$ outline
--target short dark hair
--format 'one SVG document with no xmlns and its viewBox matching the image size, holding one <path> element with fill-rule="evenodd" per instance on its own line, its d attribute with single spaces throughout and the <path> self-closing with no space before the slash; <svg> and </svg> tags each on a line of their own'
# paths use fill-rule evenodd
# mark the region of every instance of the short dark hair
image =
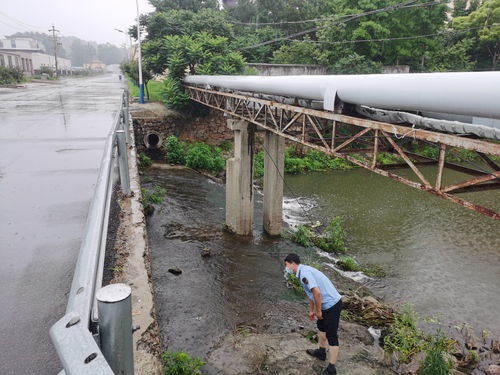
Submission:
<svg viewBox="0 0 500 375">
<path fill-rule="evenodd" d="M 297 254 L 293 253 L 288 254 L 284 260 L 286 262 L 292 263 L 299 264 L 301 263 L 300 258 Z"/>
</svg>

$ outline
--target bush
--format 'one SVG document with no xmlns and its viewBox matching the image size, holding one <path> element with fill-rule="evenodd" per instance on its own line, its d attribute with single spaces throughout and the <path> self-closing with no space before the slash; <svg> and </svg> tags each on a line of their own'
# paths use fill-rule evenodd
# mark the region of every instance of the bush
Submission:
<svg viewBox="0 0 500 375">
<path fill-rule="evenodd" d="M 164 196 L 166 193 L 166 189 L 163 188 L 159 186 L 154 186 L 152 191 L 143 188 L 141 189 L 142 195 L 142 201 L 144 206 L 146 206 L 150 204 L 160 204 L 164 202 Z"/>
<path fill-rule="evenodd" d="M 186 155 L 186 166 L 194 169 L 210 171 L 216 172 L 220 172 L 224 170 L 225 166 L 225 161 L 221 154 L 220 148 L 212 148 L 207 145 L 202 143 L 198 143 L 189 149 Z"/>
<path fill-rule="evenodd" d="M 299 225 L 296 230 L 292 235 L 291 240 L 296 243 L 306 247 L 311 245 L 311 239 L 312 235 L 311 230 L 307 227 L 303 225 Z"/>
<path fill-rule="evenodd" d="M 177 80 L 172 78 L 167 78 L 164 82 L 164 87 L 162 91 L 162 99 L 164 103 L 168 108 L 175 109 L 184 109 L 187 105 L 189 101 L 189 95 L 185 93 L 181 83 Z"/>
<path fill-rule="evenodd" d="M 409 361 L 413 355 L 419 352 L 423 349 L 425 344 L 422 332 L 416 328 L 418 316 L 409 303 L 403 306 L 401 314 L 396 317 L 395 323 L 391 327 L 389 333 L 384 340 L 384 349 L 390 353 L 398 353 L 400 362 L 405 363 Z"/>
<path fill-rule="evenodd" d="M 145 153 L 141 152 L 139 155 L 139 168 L 142 169 L 148 168 L 152 163 L 152 162 L 151 158 L 146 155 Z"/>
<path fill-rule="evenodd" d="M 164 375 L 201 375 L 201 371 L 200 369 L 205 363 L 198 358 L 192 358 L 189 354 L 182 352 L 165 352 L 162 357 L 164 368 Z"/>
<path fill-rule="evenodd" d="M 337 216 L 335 219 L 331 220 L 326 228 L 323 236 L 319 237 L 315 237 L 313 240 L 315 245 L 321 249 L 327 252 L 345 252 L 347 249 L 345 241 L 346 241 L 346 234 L 342 226 L 340 217 Z"/>
<path fill-rule="evenodd" d="M 343 270 L 347 271 L 351 271 L 355 272 L 362 271 L 363 269 L 357 262 L 356 260 L 351 257 L 347 256 L 342 256 L 344 257 L 340 257 L 337 263 Z"/>
<path fill-rule="evenodd" d="M 169 136 L 166 141 L 165 145 L 165 149 L 166 161 L 169 163 L 185 165 L 186 161 L 186 150 L 187 146 L 183 143 L 178 140 L 175 136 Z"/>
<path fill-rule="evenodd" d="M 12 84 L 21 82 L 23 79 L 23 73 L 19 70 L 15 68 L 1 67 L 0 68 L 0 84 Z"/>
<path fill-rule="evenodd" d="M 450 348 L 450 343 L 441 331 L 438 331 L 436 335 L 433 337 L 426 350 L 426 355 L 422 366 L 419 372 L 420 375 L 449 375 L 453 363 L 450 361 L 448 352 Z"/>
<path fill-rule="evenodd" d="M 291 274 L 287 274 L 287 285 L 288 285 L 293 289 L 295 293 L 301 296 L 305 296 L 305 292 L 300 281 L 295 275 Z"/>
</svg>

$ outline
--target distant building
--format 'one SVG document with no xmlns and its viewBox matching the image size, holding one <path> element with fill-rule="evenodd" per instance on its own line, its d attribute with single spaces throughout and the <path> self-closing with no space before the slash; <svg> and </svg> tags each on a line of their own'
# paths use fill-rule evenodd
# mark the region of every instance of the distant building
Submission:
<svg viewBox="0 0 500 375">
<path fill-rule="evenodd" d="M 92 61 L 84 64 L 84 69 L 96 72 L 101 72 L 105 70 L 106 66 L 106 64 L 99 60 L 94 60 Z"/>
<path fill-rule="evenodd" d="M 54 56 L 46 54 L 44 48 L 37 40 L 30 38 L 10 38 L 0 40 L 0 66 L 12 67 L 22 70 L 25 76 L 30 76 L 34 74 L 39 74 L 42 67 L 47 67 L 55 71 L 56 67 Z M 67 75 L 71 74 L 71 60 L 59 57 L 57 58 L 59 75 Z M 4 65 L 1 64 L 3 60 Z"/>
</svg>

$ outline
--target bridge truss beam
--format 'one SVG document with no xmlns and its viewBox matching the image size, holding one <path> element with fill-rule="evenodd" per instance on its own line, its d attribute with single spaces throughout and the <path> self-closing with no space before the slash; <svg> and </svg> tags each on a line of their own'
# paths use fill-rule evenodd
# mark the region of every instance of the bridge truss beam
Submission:
<svg viewBox="0 0 500 375">
<path fill-rule="evenodd" d="M 331 112 L 312 109 L 244 95 L 205 89 L 193 86 L 185 86 L 187 92 L 192 100 L 230 115 L 249 122 L 292 141 L 332 156 L 347 160 L 358 166 L 412 187 L 432 194 L 500 221 L 500 213 L 465 200 L 454 195 L 458 193 L 500 189 L 500 167 L 488 155 L 500 156 L 500 144 L 493 142 L 381 122 Z M 477 152 L 491 171 L 475 169 L 447 162 L 446 154 L 452 147 Z M 439 148 L 439 158 L 434 159 L 407 152 L 398 140 L 410 138 L 432 144 Z M 444 168 L 453 169 L 475 177 L 447 186 L 442 185 Z M 400 157 L 405 163 L 379 165 L 377 157 L 380 152 L 388 152 Z M 419 167 L 437 165 L 436 178 L 434 182 L 429 181 Z M 403 168 L 410 168 L 417 177 L 415 181 L 388 171 Z M 350 134 L 345 133 L 346 124 Z"/>
</svg>

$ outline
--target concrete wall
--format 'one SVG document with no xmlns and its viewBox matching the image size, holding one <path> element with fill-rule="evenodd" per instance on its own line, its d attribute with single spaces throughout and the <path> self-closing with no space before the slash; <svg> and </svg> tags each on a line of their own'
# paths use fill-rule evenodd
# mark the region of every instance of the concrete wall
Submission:
<svg viewBox="0 0 500 375">
<path fill-rule="evenodd" d="M 227 140 L 233 140 L 233 131 L 227 128 L 227 119 L 221 111 L 210 111 L 207 116 L 192 118 L 186 118 L 181 115 L 157 116 L 136 116 L 132 113 L 136 144 L 139 153 L 148 147 L 148 136 L 153 134 L 159 137 L 159 143 L 157 147 L 161 147 L 168 136 L 174 135 L 182 141 L 191 142 L 195 143 L 200 142 L 216 145 L 220 144 Z"/>
<path fill-rule="evenodd" d="M 253 68 L 257 70 L 259 76 L 272 76 L 295 75 L 323 75 L 328 74 L 326 68 L 321 66 L 310 65 L 294 64 L 260 64 L 251 63 L 247 64 L 249 68 Z"/>
<path fill-rule="evenodd" d="M 407 65 L 397 65 L 393 66 L 384 66 L 382 69 L 382 73 L 385 74 L 392 74 L 409 73 L 410 71 L 410 67 Z"/>
<path fill-rule="evenodd" d="M 55 57 L 51 55 L 40 53 L 32 53 L 33 70 L 39 70 L 43 66 L 47 66 L 55 70 Z M 58 60 L 58 66 L 59 70 L 65 74 L 71 71 L 71 62 L 69 59 L 63 58 L 58 57 L 57 62 Z"/>
</svg>

